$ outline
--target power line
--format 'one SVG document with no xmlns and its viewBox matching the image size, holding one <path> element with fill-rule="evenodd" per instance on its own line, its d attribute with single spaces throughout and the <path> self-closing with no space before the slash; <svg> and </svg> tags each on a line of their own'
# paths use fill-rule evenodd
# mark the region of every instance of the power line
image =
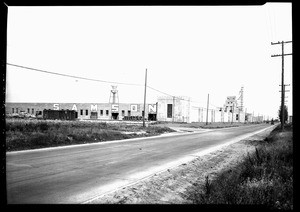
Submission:
<svg viewBox="0 0 300 212">
<path fill-rule="evenodd" d="M 173 97 L 175 95 L 168 94 L 159 90 L 156 89 L 147 85 L 147 87 L 153 90 L 163 94 L 169 96 Z"/>
<path fill-rule="evenodd" d="M 126 83 L 120 82 L 108 81 L 96 79 L 94 79 L 83 77 L 71 75 L 58 73 L 56 72 L 52 72 L 28 67 L 14 64 L 8 63 L 7 64 L 7 65 L 14 66 L 20 68 L 31 70 L 35 71 L 49 74 L 62 76 L 67 77 L 79 79 L 98 82 L 104 83 L 117 84 L 129 85 L 138 86 L 144 86 L 140 84 Z"/>
<path fill-rule="evenodd" d="M 47 71 L 35 68 L 28 67 L 20 65 L 13 64 L 11 63 L 7 63 L 7 65 L 30 70 L 44 73 L 61 76 L 66 77 L 91 81 L 104 83 L 117 84 L 127 85 L 138 86 L 143 86 L 145 85 L 131 83 L 127 83 L 111 81 L 108 81 L 97 79 L 88 78 L 79 76 L 64 74 L 59 73 L 55 72 Z M 164 92 L 154 88 L 147 85 L 146 87 L 156 91 L 165 95 L 173 97 L 177 99 L 186 101 L 195 102 L 195 101 L 188 100 L 181 98 L 175 96 Z M 199 103 L 201 102 L 196 102 Z"/>
<path fill-rule="evenodd" d="M 190 102 L 194 102 L 193 101 L 185 99 L 178 97 L 177 97 L 174 95 L 169 94 L 165 92 L 159 90 L 149 86 L 146 86 L 149 88 L 163 94 L 174 98 L 177 99 Z"/>
<path fill-rule="evenodd" d="M 47 71 L 35 68 L 28 67 L 26 66 L 18 65 L 10 63 L 7 63 L 7 65 L 34 71 L 50 74 L 55 75 L 66 77 L 91 81 L 104 83 L 117 84 L 129 85 L 136 86 L 143 86 L 145 85 L 131 83 L 127 83 L 111 81 L 108 81 L 97 79 L 88 78 L 79 76 L 64 74 L 59 73 L 55 72 Z M 159 90 L 147 85 L 146 87 L 147 87 L 153 90 L 168 96 L 170 96 L 180 100 L 193 102 L 197 103 L 201 103 L 200 102 L 189 100 L 188 100 L 181 98 L 175 96 Z"/>
<path fill-rule="evenodd" d="M 56 75 L 66 77 L 91 81 L 104 83 L 117 84 L 129 85 L 136 86 L 143 86 L 145 85 L 131 83 L 127 83 L 111 81 L 108 81 L 97 79 L 88 78 L 79 76 L 64 74 L 59 73 L 55 72 L 47 71 L 39 69 L 28 67 L 20 65 L 13 64 L 11 63 L 7 63 L 7 65 L 8 65 L 20 68 L 31 70 L 48 74 Z M 173 99 L 178 99 L 184 101 L 192 102 L 193 103 L 204 104 L 204 102 L 194 101 L 195 100 L 181 98 L 174 95 L 170 94 L 167 93 L 152 87 L 148 85 L 146 85 L 146 87 L 155 91 L 163 94 L 175 98 Z M 220 107 L 210 103 L 208 104 L 217 108 Z M 200 107 L 198 108 L 202 108 L 206 109 L 206 107 Z"/>
</svg>

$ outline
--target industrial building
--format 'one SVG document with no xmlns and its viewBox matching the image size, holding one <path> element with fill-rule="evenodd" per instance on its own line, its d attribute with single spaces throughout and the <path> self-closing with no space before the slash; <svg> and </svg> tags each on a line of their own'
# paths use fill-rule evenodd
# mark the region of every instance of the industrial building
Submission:
<svg viewBox="0 0 300 212">
<path fill-rule="evenodd" d="M 191 122 L 190 111 L 191 111 L 190 98 L 181 96 L 180 97 L 162 96 L 163 97 L 158 97 L 158 101 L 157 103 L 158 107 L 157 118 L 158 121 L 164 121 L 181 122 L 185 122 L 189 123 Z"/>
<path fill-rule="evenodd" d="M 197 106 L 191 101 L 189 97 L 183 96 L 176 97 L 162 96 L 158 98 L 156 103 L 146 104 L 146 111 L 145 116 L 146 120 L 176 122 L 184 122 L 188 123 L 195 122 L 243 122 L 250 121 L 251 117 L 250 114 L 246 114 L 237 108 L 232 111 L 232 110 L 228 108 L 231 103 L 227 103 L 230 98 L 227 98 L 225 106 L 217 109 L 215 108 L 208 109 Z M 75 119 L 84 120 L 142 120 L 144 109 L 144 104 L 140 103 L 6 103 L 6 114 L 25 113 L 36 115 L 44 115 L 44 110 L 69 110 L 76 111 Z"/>
<path fill-rule="evenodd" d="M 6 103 L 6 113 L 9 114 L 22 113 L 26 113 L 34 115 L 43 115 L 43 110 L 73 110 L 77 112 L 76 119 L 88 119 L 111 120 L 121 120 L 126 119 L 130 120 L 130 118 L 138 120 L 143 114 L 144 105 L 137 103 L 129 103 L 131 104 L 123 103 L 63 103 Z M 156 103 L 152 104 L 146 104 L 146 110 L 145 117 L 149 120 L 156 120 L 156 112 L 157 104 Z"/>
<path fill-rule="evenodd" d="M 110 93 L 109 103 L 10 103 L 6 103 L 6 114 L 28 114 L 37 117 L 46 119 L 79 120 L 142 120 L 144 113 L 144 104 L 140 103 L 119 103 L 117 86 L 112 86 Z M 207 109 L 196 104 L 187 96 L 159 96 L 156 103 L 145 104 L 145 119 L 147 120 L 173 122 L 183 122 L 187 123 L 196 122 L 248 122 L 256 120 L 250 114 L 246 114 L 243 110 L 242 104 L 243 88 L 242 86 L 241 93 L 241 102 L 239 106 L 236 96 L 228 96 L 223 107 L 216 108 L 216 107 Z"/>
</svg>

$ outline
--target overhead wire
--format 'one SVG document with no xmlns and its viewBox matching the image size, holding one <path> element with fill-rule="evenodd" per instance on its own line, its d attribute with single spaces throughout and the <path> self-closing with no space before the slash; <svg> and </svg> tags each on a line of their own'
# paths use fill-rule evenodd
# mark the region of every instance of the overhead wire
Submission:
<svg viewBox="0 0 300 212">
<path fill-rule="evenodd" d="M 108 81 L 96 79 L 94 79 L 83 77 L 71 75 L 58 73 L 56 72 L 47 71 L 39 69 L 33 68 L 28 67 L 14 64 L 8 63 L 6 64 L 12 66 L 13 66 L 21 68 L 35 71 L 49 74 L 62 76 L 67 77 L 79 79 L 91 81 L 106 83 L 117 84 L 127 85 L 140 86 L 144 86 L 140 84 L 129 83 L 119 82 L 112 81 Z"/>
<path fill-rule="evenodd" d="M 141 86 L 145 86 L 141 84 L 129 83 L 119 82 L 113 81 L 109 81 L 97 79 L 88 78 L 79 76 L 64 74 L 59 73 L 50 71 L 47 71 L 35 68 L 28 67 L 26 66 L 18 65 L 10 63 L 5 63 L 8 65 L 20 68 L 31 70 L 48 74 L 56 75 L 66 77 L 91 81 L 99 82 L 103 83 L 120 84 L 124 85 Z M 147 85 L 146 87 L 155 91 L 163 94 L 174 98 L 175 99 L 179 99 L 179 100 L 191 102 L 196 103 L 202 104 L 205 102 L 201 102 L 189 99 L 185 99 L 168 93 L 162 91 Z M 219 107 L 211 103 L 208 104 L 211 106 L 215 106 L 213 107 L 219 108 Z M 207 109 L 206 107 L 202 107 L 192 106 L 198 108 Z M 211 110 L 213 109 L 208 109 Z"/>
</svg>

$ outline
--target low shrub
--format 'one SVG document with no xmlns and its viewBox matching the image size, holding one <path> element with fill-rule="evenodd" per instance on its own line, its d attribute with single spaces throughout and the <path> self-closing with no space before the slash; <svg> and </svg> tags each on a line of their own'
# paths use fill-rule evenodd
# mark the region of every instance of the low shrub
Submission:
<svg viewBox="0 0 300 212">
<path fill-rule="evenodd" d="M 196 204 L 247 204 L 263 205 L 273 209 L 293 209 L 293 151 L 292 138 L 286 134 L 287 137 L 279 137 L 280 130 L 276 129 L 269 135 L 267 142 L 261 142 L 260 146 L 256 148 L 254 154 L 248 154 L 240 164 L 229 171 L 224 172 L 219 175 L 213 180 L 209 180 L 207 175 L 205 181 L 190 191 L 187 198 Z"/>
</svg>

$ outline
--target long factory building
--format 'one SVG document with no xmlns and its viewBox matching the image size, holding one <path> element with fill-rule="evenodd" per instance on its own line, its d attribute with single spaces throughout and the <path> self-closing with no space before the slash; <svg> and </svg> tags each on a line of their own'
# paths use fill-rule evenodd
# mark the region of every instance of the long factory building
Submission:
<svg viewBox="0 0 300 212">
<path fill-rule="evenodd" d="M 184 96 L 176 97 L 176 98 L 165 96 L 158 97 L 157 102 L 156 103 L 147 103 L 145 109 L 146 111 L 145 116 L 146 120 L 176 122 L 184 122 L 188 123 L 195 122 L 244 122 L 259 121 L 256 117 L 252 117 L 251 114 L 246 114 L 234 105 L 235 99 L 231 97 L 228 97 L 223 107 L 207 109 L 193 105 L 189 97 Z M 8 102 L 5 104 L 6 114 L 18 114 L 23 113 L 43 116 L 43 110 L 71 110 L 76 112 L 75 118 L 79 120 L 142 120 L 144 109 L 144 103 L 55 103 L 16 103 Z"/>
</svg>

